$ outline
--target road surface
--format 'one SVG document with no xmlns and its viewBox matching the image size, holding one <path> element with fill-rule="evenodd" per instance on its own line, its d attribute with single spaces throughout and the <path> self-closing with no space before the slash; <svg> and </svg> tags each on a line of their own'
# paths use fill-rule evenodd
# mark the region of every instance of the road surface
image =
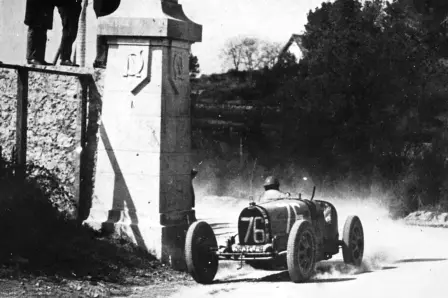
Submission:
<svg viewBox="0 0 448 298">
<path fill-rule="evenodd" d="M 382 297 L 431 298 L 448 298 L 448 229 L 408 226 L 399 221 L 394 221 L 388 218 L 386 209 L 373 203 L 357 201 L 340 201 L 328 199 L 336 205 L 339 213 L 339 226 L 342 227 L 348 214 L 357 214 L 361 219 L 364 227 L 366 244 L 364 261 L 361 269 L 344 265 L 340 253 L 331 260 L 319 263 L 316 269 L 316 274 L 311 281 L 301 284 L 295 284 L 289 281 L 288 271 L 270 271 L 254 270 L 246 264 L 238 271 L 239 263 L 231 262 L 221 262 L 214 284 L 210 285 L 196 285 L 182 288 L 170 298 L 197 297 L 235 298 L 240 297 L 311 297 L 378 298 Z M 228 235 L 235 232 L 237 218 L 242 207 L 249 203 L 230 198 L 214 197 L 202 202 L 197 210 L 198 218 L 205 219 L 211 223 L 220 241 Z"/>
</svg>

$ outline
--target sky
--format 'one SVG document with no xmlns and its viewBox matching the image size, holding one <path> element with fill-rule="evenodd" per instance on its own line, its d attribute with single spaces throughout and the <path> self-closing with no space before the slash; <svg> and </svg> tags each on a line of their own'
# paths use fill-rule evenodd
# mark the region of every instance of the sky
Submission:
<svg viewBox="0 0 448 298">
<path fill-rule="evenodd" d="M 192 53 L 198 57 L 202 74 L 220 73 L 223 65 L 219 57 L 219 53 L 227 39 L 240 35 L 258 37 L 264 40 L 286 43 L 292 34 L 301 33 L 304 29 L 308 12 L 320 6 L 323 0 L 179 0 L 186 15 L 193 21 L 203 26 L 202 42 L 193 44 Z M 26 43 L 26 27 L 23 23 L 25 0 L 0 0 L 0 61 L 16 63 L 24 63 Z M 96 20 L 92 8 L 88 7 L 87 26 L 87 62 L 92 64 L 95 54 L 95 36 Z M 61 29 L 60 20 L 57 10 L 54 10 L 54 29 L 48 32 L 47 61 L 52 61 L 60 39 Z"/>
<path fill-rule="evenodd" d="M 201 71 L 206 74 L 216 72 L 222 71 L 222 62 L 219 58 L 219 52 L 227 39 L 240 35 L 248 35 L 258 37 L 262 39 L 286 44 L 291 35 L 303 32 L 309 10 L 320 6 L 323 0 L 178 0 L 183 7 L 184 11 L 189 18 L 195 22 L 203 25 L 203 39 L 201 43 L 197 43 L 192 46 L 192 51 L 194 55 L 198 56 Z"/>
</svg>

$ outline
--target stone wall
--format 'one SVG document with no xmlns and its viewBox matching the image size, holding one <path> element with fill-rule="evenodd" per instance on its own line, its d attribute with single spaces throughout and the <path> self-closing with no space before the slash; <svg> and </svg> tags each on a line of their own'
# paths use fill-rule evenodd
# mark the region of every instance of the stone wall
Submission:
<svg viewBox="0 0 448 298">
<path fill-rule="evenodd" d="M 68 192 L 73 200 L 77 188 L 76 181 L 78 155 L 75 149 L 80 145 L 76 135 L 77 125 L 78 101 L 77 94 L 78 82 L 76 77 L 29 72 L 29 96 L 28 119 L 27 150 L 27 161 L 47 169 L 58 179 L 60 183 Z M 15 70 L 0 69 L 0 145 L 3 149 L 3 156 L 10 160 L 12 148 L 15 144 L 17 75 Z M 88 114 L 96 123 L 89 123 L 88 148 L 94 149 L 96 140 L 97 115 L 100 109 L 101 97 L 97 82 L 102 82 L 101 72 L 95 72 L 91 83 L 92 95 L 90 99 L 89 110 Z M 90 151 L 86 156 L 86 164 L 92 169 L 86 169 L 86 173 L 92 172 L 94 167 L 93 160 L 94 152 Z"/>
</svg>

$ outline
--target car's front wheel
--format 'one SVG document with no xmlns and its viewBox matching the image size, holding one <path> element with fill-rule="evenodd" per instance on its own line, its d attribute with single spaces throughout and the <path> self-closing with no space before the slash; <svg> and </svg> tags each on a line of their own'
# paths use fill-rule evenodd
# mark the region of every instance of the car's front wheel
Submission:
<svg viewBox="0 0 448 298">
<path fill-rule="evenodd" d="M 185 250 L 185 258 L 188 271 L 196 282 L 203 284 L 211 284 L 218 270 L 219 261 L 215 251 L 214 251 L 217 247 L 217 241 L 213 230 L 209 224 L 203 221 L 196 221 L 189 228 L 186 235 Z"/>
<path fill-rule="evenodd" d="M 307 281 L 312 275 L 314 271 L 316 259 L 316 242 L 314 230 L 310 222 L 305 220 L 300 220 L 295 222 L 289 234 L 287 246 L 287 265 L 289 274 L 292 281 L 296 283 Z"/>
<path fill-rule="evenodd" d="M 360 220 L 357 216 L 349 216 L 346 220 L 343 230 L 342 248 L 343 252 L 343 259 L 346 264 L 351 264 L 357 266 L 361 266 L 362 262 L 364 250 L 364 235 L 363 228 L 362 224 Z"/>
</svg>

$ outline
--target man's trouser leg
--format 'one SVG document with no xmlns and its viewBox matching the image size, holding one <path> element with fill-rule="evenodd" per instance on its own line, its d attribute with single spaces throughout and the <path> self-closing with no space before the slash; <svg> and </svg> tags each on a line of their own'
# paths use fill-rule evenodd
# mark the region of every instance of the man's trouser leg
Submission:
<svg viewBox="0 0 448 298">
<path fill-rule="evenodd" d="M 62 25 L 63 26 L 62 35 L 60 47 L 61 52 L 60 53 L 62 61 L 66 61 L 71 59 L 72 49 L 74 41 L 75 42 L 77 35 L 79 18 L 80 14 L 80 7 L 72 7 L 68 6 L 66 7 L 62 7 L 58 8 L 59 13 L 61 17 Z"/>
<path fill-rule="evenodd" d="M 62 28 L 62 34 L 60 46 L 60 58 L 62 61 L 67 60 L 69 60 L 71 55 L 71 46 L 70 41 L 69 18 L 68 9 L 65 7 L 58 7 L 58 10 L 61 18 Z"/>
<path fill-rule="evenodd" d="M 33 59 L 41 62 L 45 62 L 46 43 L 47 35 L 47 30 L 42 28 L 36 27 L 29 27 L 27 34 L 27 52 L 26 57 L 27 61 L 33 60 Z"/>
</svg>

